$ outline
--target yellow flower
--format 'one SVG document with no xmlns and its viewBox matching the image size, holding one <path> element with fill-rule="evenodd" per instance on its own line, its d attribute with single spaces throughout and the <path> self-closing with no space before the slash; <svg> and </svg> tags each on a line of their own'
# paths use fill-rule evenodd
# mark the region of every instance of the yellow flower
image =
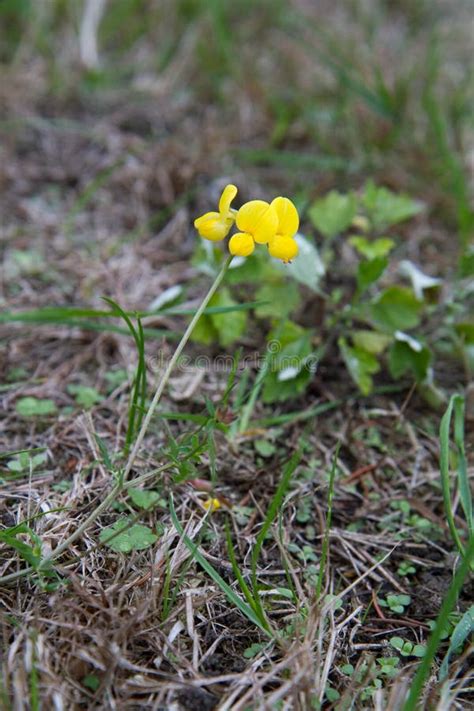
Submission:
<svg viewBox="0 0 474 711">
<path fill-rule="evenodd" d="M 294 258 L 298 253 L 298 246 L 294 237 L 299 229 L 299 217 L 295 205 L 286 197 L 276 197 L 271 203 L 261 200 L 252 200 L 244 204 L 238 211 L 231 208 L 231 203 L 237 193 L 237 188 L 230 183 L 224 190 L 219 200 L 219 212 L 209 212 L 196 219 L 194 224 L 201 237 L 213 241 L 223 240 L 229 232 L 234 222 L 239 231 L 230 238 L 229 245 L 229 250 L 232 256 L 246 257 L 252 254 L 255 248 L 255 243 L 268 245 L 270 255 L 287 262 Z"/>
<path fill-rule="evenodd" d="M 229 242 L 229 250 L 232 255 L 237 256 L 246 257 L 250 255 L 254 250 L 254 240 L 251 234 L 247 233 L 237 233 L 232 236 Z"/>
<path fill-rule="evenodd" d="M 221 504 L 218 498 L 210 498 L 204 501 L 203 502 L 203 506 L 207 511 L 209 510 L 212 512 L 217 510 L 221 508 Z"/>
<path fill-rule="evenodd" d="M 198 218 L 194 221 L 194 225 L 201 237 L 211 241 L 221 241 L 226 237 L 232 226 L 235 220 L 235 211 L 230 206 L 238 191 L 234 185 L 230 184 L 225 187 L 222 193 L 219 203 L 219 212 L 209 212 Z"/>
<path fill-rule="evenodd" d="M 280 259 L 286 263 L 292 260 L 298 253 L 298 244 L 293 238 L 282 235 L 278 235 L 269 243 L 269 252 L 271 256 Z"/>
<path fill-rule="evenodd" d="M 267 202 L 260 200 L 253 200 L 246 203 L 238 210 L 236 218 L 236 224 L 241 233 L 249 234 L 257 244 L 267 244 L 275 235 L 277 231 L 279 220 L 277 212 L 275 208 Z"/>
<path fill-rule="evenodd" d="M 278 218 L 278 224 L 276 232 L 274 236 L 269 242 L 269 252 L 271 256 L 280 259 L 286 263 L 298 255 L 298 246 L 294 237 L 299 229 L 299 218 L 297 210 L 292 201 L 284 197 L 277 197 L 272 201 L 271 205 L 274 209 Z"/>
<path fill-rule="evenodd" d="M 278 218 L 278 226 L 275 234 L 293 238 L 299 229 L 299 216 L 296 208 L 292 201 L 284 197 L 277 197 L 272 201 L 271 205 L 276 211 Z"/>
</svg>

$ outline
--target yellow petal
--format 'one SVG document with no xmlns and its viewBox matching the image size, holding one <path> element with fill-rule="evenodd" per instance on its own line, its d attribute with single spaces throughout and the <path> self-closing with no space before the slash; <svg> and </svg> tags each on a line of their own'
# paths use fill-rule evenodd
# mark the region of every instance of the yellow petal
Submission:
<svg viewBox="0 0 474 711">
<path fill-rule="evenodd" d="M 243 205 L 239 210 L 237 214 L 236 221 L 237 226 L 242 232 L 246 232 L 252 235 L 255 241 L 262 244 L 267 243 L 275 236 L 278 226 L 278 216 L 275 208 L 270 205 L 266 202 L 261 200 L 253 200 Z"/>
<path fill-rule="evenodd" d="M 221 197 L 219 201 L 219 211 L 221 215 L 225 218 L 230 218 L 230 206 L 238 191 L 237 187 L 232 184 L 228 184 L 225 188 L 222 193 Z"/>
<path fill-rule="evenodd" d="M 269 252 L 271 256 L 280 259 L 286 263 L 298 255 L 298 247 L 297 243 L 293 238 L 281 235 L 277 235 L 269 244 Z"/>
<path fill-rule="evenodd" d="M 194 225 L 201 237 L 211 241 L 219 241 L 225 238 L 229 231 L 232 225 L 232 221 L 223 219 L 219 212 L 209 212 L 194 221 Z"/>
<path fill-rule="evenodd" d="M 203 502 L 203 507 L 207 510 L 211 510 L 211 512 L 217 510 L 221 508 L 221 504 L 218 498 L 211 498 L 213 499 L 208 499 L 204 501 Z"/>
<path fill-rule="evenodd" d="M 230 238 L 229 245 L 229 250 L 232 255 L 237 256 L 246 257 L 250 255 L 254 250 L 254 239 L 250 234 L 246 233 L 237 233 Z"/>
<path fill-rule="evenodd" d="M 299 216 L 295 206 L 292 201 L 284 197 L 278 197 L 273 200 L 271 204 L 275 209 L 277 213 L 279 221 L 277 232 L 277 234 L 292 237 L 297 233 L 299 226 Z"/>
</svg>

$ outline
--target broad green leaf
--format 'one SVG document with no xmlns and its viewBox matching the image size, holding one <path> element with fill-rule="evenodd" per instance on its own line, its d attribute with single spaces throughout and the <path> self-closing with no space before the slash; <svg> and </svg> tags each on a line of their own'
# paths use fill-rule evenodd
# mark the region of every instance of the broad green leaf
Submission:
<svg viewBox="0 0 474 711">
<path fill-rule="evenodd" d="M 396 242 L 389 238 L 379 238 L 375 240 L 370 240 L 363 236 L 353 236 L 349 238 L 349 242 L 356 250 L 360 254 L 369 260 L 379 257 L 386 257 L 394 247 Z"/>
<path fill-rule="evenodd" d="M 257 440 L 253 443 L 256 450 L 261 456 L 265 458 L 273 456 L 276 450 L 276 446 L 271 442 L 267 440 Z"/>
<path fill-rule="evenodd" d="M 234 258 L 230 266 L 226 276 L 226 283 L 230 284 L 255 283 L 261 283 L 267 274 L 272 274 L 276 272 L 276 262 L 270 261 L 264 250 L 256 250 L 253 255 L 246 258 Z"/>
<path fill-rule="evenodd" d="M 227 346 L 234 342 L 244 333 L 247 322 L 247 312 L 243 311 L 236 311 L 211 315 L 211 320 L 219 335 L 219 341 L 222 346 Z M 209 306 L 227 307 L 236 306 L 237 302 L 232 298 L 229 290 L 224 287 L 219 290 L 211 300 Z"/>
<path fill-rule="evenodd" d="M 268 642 L 259 643 L 254 643 L 244 650 L 243 657 L 247 659 L 251 659 L 257 656 L 268 644 Z"/>
<path fill-rule="evenodd" d="M 47 461 L 48 455 L 44 452 L 31 456 L 29 452 L 25 451 L 20 453 L 17 458 L 10 461 L 6 464 L 9 470 L 17 473 L 27 471 L 34 470 L 39 466 Z"/>
<path fill-rule="evenodd" d="M 406 220 L 420 213 L 424 208 L 423 203 L 412 199 L 407 195 L 395 193 L 384 187 L 377 186 L 370 180 L 366 185 L 362 198 L 362 203 L 375 230 L 381 230 Z"/>
<path fill-rule="evenodd" d="M 388 259 L 385 257 L 376 257 L 369 261 L 361 261 L 358 266 L 357 277 L 357 282 L 360 293 L 372 284 L 378 280 L 385 270 L 388 264 Z"/>
<path fill-rule="evenodd" d="M 99 688 L 100 684 L 100 679 L 97 675 L 93 674 L 87 674 L 82 680 L 82 684 L 93 691 L 94 693 Z"/>
<path fill-rule="evenodd" d="M 355 196 L 351 194 L 347 195 L 342 194 L 336 191 L 331 191 L 324 197 L 314 202 L 308 212 L 310 218 L 315 227 L 327 238 L 331 238 L 342 232 L 349 227 L 356 214 L 356 200 Z"/>
<path fill-rule="evenodd" d="M 279 334 L 279 339 L 274 338 L 276 332 L 269 335 L 269 342 L 275 345 L 271 353 L 271 359 L 269 371 L 264 381 L 263 394 L 263 402 L 268 403 L 286 400 L 303 393 L 312 376 L 312 364 L 310 360 L 312 353 L 311 341 L 313 332 L 303 328 L 291 322 L 287 322 Z"/>
<path fill-rule="evenodd" d="M 57 407 L 53 400 L 49 399 L 40 399 L 33 397 L 23 397 L 16 402 L 16 410 L 18 414 L 24 417 L 37 417 L 56 414 L 57 412 Z"/>
<path fill-rule="evenodd" d="M 203 314 L 196 325 L 191 336 L 191 340 L 205 345 L 209 345 L 212 343 L 218 343 L 219 337 L 217 330 L 214 326 L 211 318 L 209 315 Z"/>
<path fill-rule="evenodd" d="M 400 287 L 390 287 L 380 294 L 377 298 L 373 300 L 370 306 L 370 314 L 375 324 L 384 330 L 390 332 L 408 330 L 417 326 L 420 320 L 420 314 L 423 304 L 417 300 L 411 289 Z"/>
<path fill-rule="evenodd" d="M 416 380 L 421 382 L 426 378 L 431 359 L 431 351 L 421 343 L 412 337 L 400 332 L 396 332 L 395 336 L 396 340 L 391 346 L 389 354 L 389 367 L 392 377 L 396 379 L 408 372 L 413 374 Z"/>
<path fill-rule="evenodd" d="M 373 385 L 373 380 L 371 376 L 379 371 L 380 367 L 379 363 L 374 355 L 358 347 L 350 347 L 344 338 L 340 338 L 338 342 L 341 354 L 348 370 L 351 376 L 363 395 L 367 395 L 372 391 Z"/>
<path fill-rule="evenodd" d="M 315 244 L 301 234 L 297 234 L 295 238 L 298 244 L 299 252 L 296 258 L 290 264 L 284 264 L 280 261 L 277 262 L 277 268 L 290 276 L 296 281 L 319 293 L 319 284 L 321 279 L 325 273 L 325 268 Z"/>
<path fill-rule="evenodd" d="M 73 395 L 77 404 L 85 409 L 89 409 L 104 399 L 103 397 L 95 388 L 78 384 L 70 384 L 66 387 L 69 394 Z"/>
<path fill-rule="evenodd" d="M 470 345 L 474 344 L 474 322 L 460 322 L 455 325 L 455 329 L 457 333 L 460 337 L 465 343 Z"/>
<path fill-rule="evenodd" d="M 265 303 L 255 309 L 255 314 L 258 318 L 279 317 L 284 317 L 290 314 L 300 303 L 300 296 L 298 286 L 294 283 L 282 279 L 265 282 L 257 291 L 256 296 L 257 300 Z"/>
<path fill-rule="evenodd" d="M 227 311 L 222 313 L 210 313 L 202 316 L 193 332 L 192 339 L 199 342 L 207 344 L 218 341 L 223 346 L 228 346 L 239 338 L 245 331 L 247 320 L 247 314 L 245 310 L 236 309 Z M 223 287 L 215 294 L 209 303 L 210 307 L 226 308 L 239 306 L 232 297 L 229 290 Z"/>
<path fill-rule="evenodd" d="M 102 543 L 116 552 L 125 553 L 129 553 L 135 550 L 142 550 L 148 548 L 157 540 L 157 536 L 152 531 L 149 527 L 141 524 L 130 524 L 130 520 L 126 517 L 122 517 L 113 524 L 100 532 L 99 539 Z"/>
<path fill-rule="evenodd" d="M 128 493 L 133 504 L 137 507 L 143 509 L 149 509 L 154 507 L 160 499 L 160 494 L 155 491 L 149 491 L 133 487 L 128 489 Z"/>
<path fill-rule="evenodd" d="M 352 340 L 355 346 L 374 355 L 380 355 L 392 341 L 392 336 L 375 331 L 365 330 L 359 330 L 352 333 Z"/>
</svg>

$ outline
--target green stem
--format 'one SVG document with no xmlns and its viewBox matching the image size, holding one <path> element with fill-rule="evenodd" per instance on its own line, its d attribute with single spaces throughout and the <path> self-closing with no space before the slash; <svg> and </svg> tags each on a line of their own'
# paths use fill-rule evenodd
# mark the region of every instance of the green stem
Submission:
<svg viewBox="0 0 474 711">
<path fill-rule="evenodd" d="M 179 343 L 162 377 L 146 415 L 144 419 L 132 450 L 130 454 L 123 473 L 123 481 L 126 481 L 132 468 L 157 406 L 176 364 L 194 329 L 212 297 L 214 295 L 222 281 L 233 258 L 230 255 L 225 261 L 221 269 L 216 278 L 188 326 Z"/>
</svg>

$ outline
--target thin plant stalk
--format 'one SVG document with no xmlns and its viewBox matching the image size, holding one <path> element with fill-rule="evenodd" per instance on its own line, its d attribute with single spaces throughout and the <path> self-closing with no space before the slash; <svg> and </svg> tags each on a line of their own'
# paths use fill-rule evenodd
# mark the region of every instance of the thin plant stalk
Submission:
<svg viewBox="0 0 474 711">
<path fill-rule="evenodd" d="M 234 257 L 230 256 L 225 260 L 221 269 L 199 307 L 194 315 L 180 341 L 161 379 L 149 408 L 143 421 L 131 452 L 128 458 L 123 474 L 123 482 L 127 480 L 153 416 L 158 405 L 165 388 L 182 352 L 199 320 L 211 299 L 216 292 L 222 281 L 233 258 Z"/>
</svg>

